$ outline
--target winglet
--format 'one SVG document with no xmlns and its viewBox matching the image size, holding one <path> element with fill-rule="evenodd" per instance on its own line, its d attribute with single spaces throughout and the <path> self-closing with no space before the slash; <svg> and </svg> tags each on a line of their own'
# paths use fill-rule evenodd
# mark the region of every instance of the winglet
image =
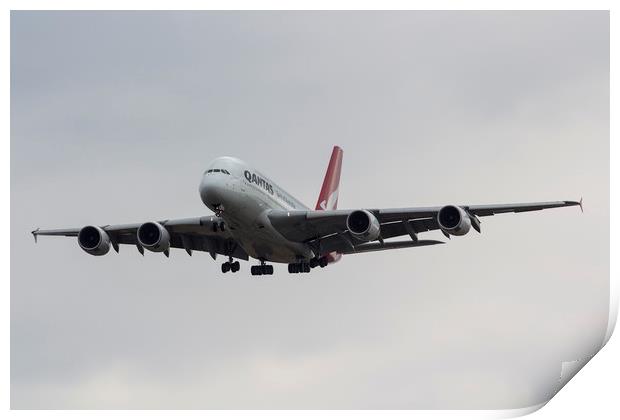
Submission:
<svg viewBox="0 0 620 420">
<path fill-rule="evenodd" d="M 37 243 L 37 239 L 39 230 L 39 228 L 38 228 L 31 232 L 32 236 L 33 235 L 35 243 Z"/>
<path fill-rule="evenodd" d="M 581 197 L 579 203 L 579 207 L 580 207 L 582 214 L 583 212 L 583 197 Z"/>
</svg>

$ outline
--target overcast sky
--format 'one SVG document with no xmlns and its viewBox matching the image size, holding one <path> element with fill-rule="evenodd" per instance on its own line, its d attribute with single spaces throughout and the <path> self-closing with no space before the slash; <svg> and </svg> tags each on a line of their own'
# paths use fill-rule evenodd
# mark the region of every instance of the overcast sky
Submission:
<svg viewBox="0 0 620 420">
<path fill-rule="evenodd" d="M 123 13 L 11 12 L 11 408 L 520 408 L 544 402 L 557 390 L 562 362 L 585 358 L 599 348 L 607 327 L 609 292 L 609 16 L 608 12 L 252 12 Z M 232 155 L 248 161 L 309 206 L 315 202 L 333 144 L 344 148 L 339 207 L 352 208 L 584 199 L 585 213 L 573 208 L 483 218 L 482 233 L 452 239 L 447 245 L 343 257 L 340 263 L 307 275 L 288 275 L 285 265 L 277 265 L 273 277 L 251 277 L 246 262 L 239 273 L 224 275 L 207 254 L 172 251 L 170 259 L 123 245 L 120 254 L 90 257 L 70 238 L 41 238 L 36 246 L 29 232 L 37 227 L 56 228 L 208 215 L 197 193 L 200 177 L 208 162 L 220 155 Z M 421 236 L 441 240 L 435 231 Z"/>
</svg>

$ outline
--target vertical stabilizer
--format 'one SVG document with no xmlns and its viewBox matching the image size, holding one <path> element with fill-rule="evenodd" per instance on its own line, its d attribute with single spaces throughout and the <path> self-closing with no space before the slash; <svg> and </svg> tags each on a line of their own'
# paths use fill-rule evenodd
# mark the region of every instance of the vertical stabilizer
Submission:
<svg viewBox="0 0 620 420">
<path fill-rule="evenodd" d="M 334 146 L 326 173 L 323 182 L 319 197 L 315 209 L 318 210 L 333 210 L 337 208 L 339 184 L 342 164 L 343 150 L 338 146 Z"/>
</svg>

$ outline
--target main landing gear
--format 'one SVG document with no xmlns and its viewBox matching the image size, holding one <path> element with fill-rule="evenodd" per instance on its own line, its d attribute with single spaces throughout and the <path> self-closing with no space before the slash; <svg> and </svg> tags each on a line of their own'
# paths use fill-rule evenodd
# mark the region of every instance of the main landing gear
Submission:
<svg viewBox="0 0 620 420">
<path fill-rule="evenodd" d="M 320 258 L 314 258 L 307 262 L 303 262 L 292 263 L 288 264 L 288 273 L 309 273 L 313 267 L 314 268 L 318 266 L 323 267 L 327 266 L 327 257 L 322 257 Z"/>
<path fill-rule="evenodd" d="M 240 268 L 240 264 L 238 260 L 233 262 L 232 257 L 229 257 L 229 261 L 225 262 L 221 265 L 221 269 L 222 273 L 226 273 L 229 271 L 233 273 L 237 272 Z"/>
<path fill-rule="evenodd" d="M 292 263 L 288 264 L 288 272 L 291 273 L 309 273 L 311 270 L 310 264 L 305 262 L 299 262 L 297 263 Z"/>
<path fill-rule="evenodd" d="M 274 270 L 272 265 L 268 265 L 263 261 L 262 260 L 260 265 L 252 266 L 251 267 L 251 274 L 254 275 L 273 275 Z"/>
</svg>

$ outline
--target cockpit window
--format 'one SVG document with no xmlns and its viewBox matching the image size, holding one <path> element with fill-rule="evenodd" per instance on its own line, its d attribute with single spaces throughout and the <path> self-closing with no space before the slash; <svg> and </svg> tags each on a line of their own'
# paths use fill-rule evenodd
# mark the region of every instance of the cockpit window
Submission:
<svg viewBox="0 0 620 420">
<path fill-rule="evenodd" d="M 225 174 L 230 175 L 229 171 L 228 171 L 224 169 L 210 169 L 206 171 L 205 170 L 205 174 L 212 173 L 221 173 Z"/>
</svg>

